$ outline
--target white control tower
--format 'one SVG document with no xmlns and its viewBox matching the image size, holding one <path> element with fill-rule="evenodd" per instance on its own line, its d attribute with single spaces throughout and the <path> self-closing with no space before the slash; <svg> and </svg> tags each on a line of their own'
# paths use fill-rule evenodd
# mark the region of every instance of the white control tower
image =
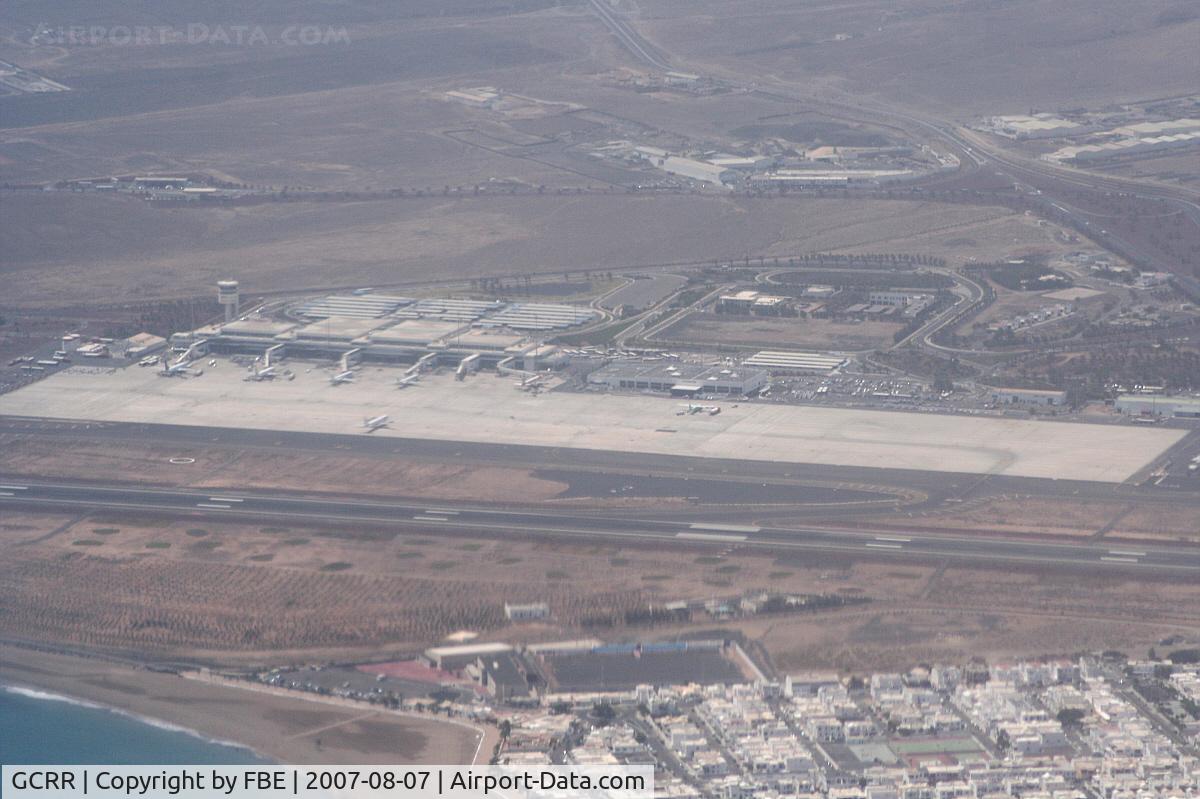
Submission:
<svg viewBox="0 0 1200 799">
<path fill-rule="evenodd" d="M 225 321 L 230 322 L 235 319 L 238 313 L 239 301 L 239 283 L 235 280 L 219 280 L 217 284 L 218 300 L 225 310 Z"/>
</svg>

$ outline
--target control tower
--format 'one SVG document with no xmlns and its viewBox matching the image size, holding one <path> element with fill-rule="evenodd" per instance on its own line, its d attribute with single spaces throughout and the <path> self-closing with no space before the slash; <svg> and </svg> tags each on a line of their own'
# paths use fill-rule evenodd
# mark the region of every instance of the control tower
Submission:
<svg viewBox="0 0 1200 799">
<path fill-rule="evenodd" d="M 217 285 L 218 300 L 225 310 L 225 322 L 231 322 L 237 317 L 239 305 L 239 283 L 235 280 L 218 280 Z"/>
</svg>

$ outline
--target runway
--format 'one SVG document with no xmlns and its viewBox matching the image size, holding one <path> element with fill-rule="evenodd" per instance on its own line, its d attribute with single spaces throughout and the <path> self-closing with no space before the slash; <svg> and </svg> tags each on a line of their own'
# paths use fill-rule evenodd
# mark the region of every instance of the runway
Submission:
<svg viewBox="0 0 1200 799">
<path fill-rule="evenodd" d="M 890 558 L 936 562 L 950 559 L 976 562 L 1148 570 L 1200 575 L 1200 547 L 1044 542 L 977 536 L 946 536 L 917 532 L 881 532 L 761 526 L 750 519 L 717 523 L 569 511 L 555 512 L 498 509 L 453 503 L 436 504 L 310 497 L 284 493 L 225 490 L 206 491 L 24 481 L 0 477 L 0 508 L 113 510 L 176 515 L 182 513 L 213 518 L 333 525 L 349 523 L 400 530 L 418 530 L 425 534 L 440 529 L 456 534 L 495 537 L 534 536 L 598 541 L 706 546 L 724 549 L 836 553 L 855 557 Z"/>
<path fill-rule="evenodd" d="M 905 509 L 914 511 L 935 506 L 947 500 L 960 501 L 994 495 L 1110 499 L 1133 499 L 1195 505 L 1200 513 L 1200 492 L 1188 482 L 1183 491 L 1156 487 L 1074 480 L 922 471 L 891 467 L 862 467 L 791 463 L 787 464 L 712 457 L 683 456 L 526 445 L 373 436 L 361 433 L 341 434 L 229 427 L 101 421 L 0 415 L 0 441 L 25 437 L 176 446 L 182 455 L 196 447 L 259 449 L 270 451 L 338 454 L 387 459 L 399 457 L 436 462 L 509 466 L 556 473 L 567 470 L 582 474 L 623 475 L 635 480 L 647 477 L 682 477 L 727 482 L 767 483 L 784 489 L 817 482 L 870 491 L 899 491 L 925 498 L 915 504 L 904 503 Z M 1175 447 L 1181 454 L 1200 450 L 1200 436 L 1192 435 Z M 771 500 L 781 503 L 794 499 L 789 495 Z"/>
</svg>

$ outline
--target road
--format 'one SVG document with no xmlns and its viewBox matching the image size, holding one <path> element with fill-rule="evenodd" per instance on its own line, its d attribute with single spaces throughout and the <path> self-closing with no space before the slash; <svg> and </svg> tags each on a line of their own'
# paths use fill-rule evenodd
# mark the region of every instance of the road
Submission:
<svg viewBox="0 0 1200 799">
<path fill-rule="evenodd" d="M 1172 272 L 1178 271 L 1179 265 L 1165 260 L 1140 242 L 1134 242 L 1092 224 L 1088 213 L 1065 200 L 1074 191 L 1087 190 L 1099 194 L 1122 193 L 1142 201 L 1164 200 L 1181 211 L 1192 225 L 1200 226 L 1200 203 L 1196 189 L 1116 176 L 1104 175 L 1055 165 L 1005 150 L 979 134 L 953 122 L 857 98 L 848 98 L 844 101 L 814 96 L 792 83 L 773 76 L 730 75 L 724 79 L 732 88 L 789 103 L 803 103 L 816 110 L 822 107 L 850 119 L 873 118 L 874 123 L 910 132 L 915 128 L 927 136 L 931 134 L 948 146 L 960 163 L 959 173 L 988 169 L 1014 183 L 1023 183 L 1045 199 L 1046 209 L 1056 211 L 1063 222 L 1144 268 Z M 664 71 L 671 70 L 672 56 L 647 42 L 632 26 L 616 15 L 605 0 L 590 0 L 591 8 L 631 54 L 650 67 Z"/>
<path fill-rule="evenodd" d="M 654 68 L 665 71 L 671 71 L 671 66 L 665 55 L 635 32 L 631 27 L 618 17 L 608 4 L 607 0 L 590 0 L 591 7 L 604 24 L 618 39 L 622 45 L 641 61 Z"/>
<path fill-rule="evenodd" d="M 282 522 L 293 524 L 351 525 L 428 532 L 439 528 L 454 534 L 495 537 L 529 536 L 614 542 L 666 544 L 780 552 L 821 552 L 879 559 L 902 559 L 933 563 L 949 559 L 983 563 L 1008 563 L 1167 572 L 1200 576 L 1200 547 L 1105 544 L 1101 542 L 1059 543 L 980 536 L 937 535 L 921 532 L 850 531 L 812 527 L 771 527 L 751 523 L 717 523 L 561 510 L 513 510 L 467 504 L 327 498 L 278 492 L 144 488 L 94 483 L 63 483 L 19 480 L 0 476 L 0 509 L 117 511 Z"/>
</svg>

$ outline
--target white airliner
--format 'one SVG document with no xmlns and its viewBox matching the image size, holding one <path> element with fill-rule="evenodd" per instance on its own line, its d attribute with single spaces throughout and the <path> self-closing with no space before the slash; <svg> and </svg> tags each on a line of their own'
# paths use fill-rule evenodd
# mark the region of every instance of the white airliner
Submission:
<svg viewBox="0 0 1200 799">
<path fill-rule="evenodd" d="M 274 366 L 266 366 L 261 369 L 256 369 L 252 368 L 251 373 L 244 379 L 248 381 L 261 381 L 274 379 L 276 375 Z"/>
<path fill-rule="evenodd" d="M 397 379 L 397 387 L 402 389 L 417 384 L 420 379 L 420 375 L 417 373 L 409 373 Z"/>
<path fill-rule="evenodd" d="M 188 375 L 189 368 L 193 362 L 189 360 L 181 360 L 173 364 L 168 363 L 165 357 L 162 361 L 162 367 L 159 374 L 165 377 L 183 377 Z"/>
<path fill-rule="evenodd" d="M 687 403 L 688 404 L 680 404 L 680 410 L 676 412 L 676 415 L 692 415 L 702 413 L 706 413 L 711 416 L 715 416 L 721 412 L 720 406 L 708 405 L 703 405 Z"/>
<path fill-rule="evenodd" d="M 387 427 L 389 423 L 389 415 L 381 415 L 368 419 L 364 419 L 363 425 L 368 433 L 372 432 L 380 428 Z"/>
<path fill-rule="evenodd" d="M 330 377 L 330 383 L 335 386 L 344 383 L 354 382 L 354 372 L 351 370 L 345 370 Z"/>
</svg>

